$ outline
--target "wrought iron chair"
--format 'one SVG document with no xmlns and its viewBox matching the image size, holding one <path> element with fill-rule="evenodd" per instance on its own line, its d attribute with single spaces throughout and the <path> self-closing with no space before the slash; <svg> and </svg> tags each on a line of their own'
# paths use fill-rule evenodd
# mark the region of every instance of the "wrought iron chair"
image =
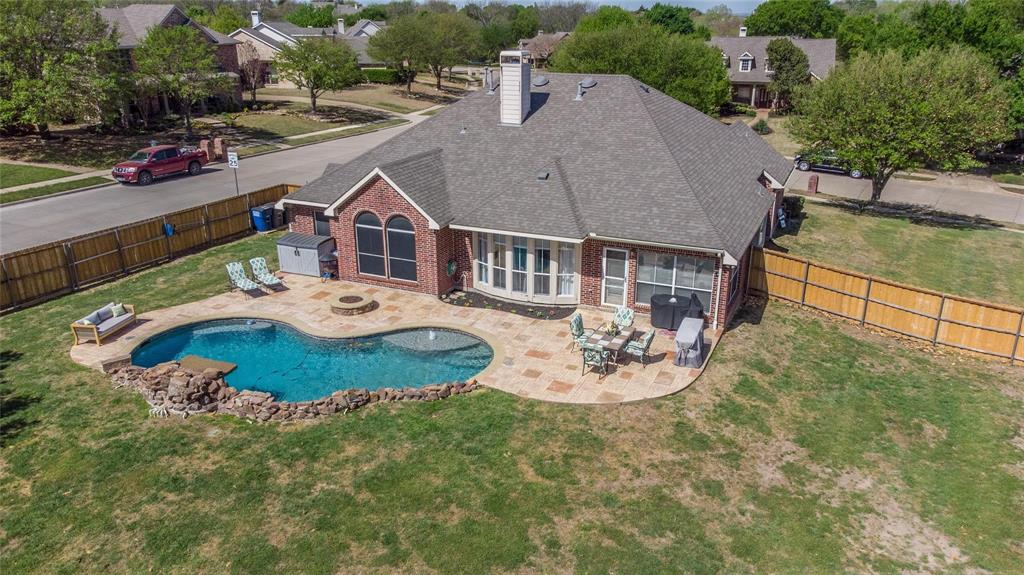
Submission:
<svg viewBox="0 0 1024 575">
<path fill-rule="evenodd" d="M 584 343 L 580 345 L 583 352 L 583 369 L 582 373 L 585 374 L 588 367 L 595 368 L 599 371 L 600 375 L 599 379 L 607 374 L 607 369 L 610 352 L 603 348 L 592 344 Z"/>
<path fill-rule="evenodd" d="M 632 356 L 639 358 L 645 368 L 650 359 L 649 350 L 655 335 L 655 330 L 651 329 L 639 337 L 628 342 L 623 350 Z"/>
<path fill-rule="evenodd" d="M 594 330 L 584 328 L 582 316 L 578 311 L 570 318 L 570 332 L 573 342 L 571 349 L 572 352 L 578 344 L 582 347 L 582 346 L 589 338 L 593 334 Z"/>
</svg>

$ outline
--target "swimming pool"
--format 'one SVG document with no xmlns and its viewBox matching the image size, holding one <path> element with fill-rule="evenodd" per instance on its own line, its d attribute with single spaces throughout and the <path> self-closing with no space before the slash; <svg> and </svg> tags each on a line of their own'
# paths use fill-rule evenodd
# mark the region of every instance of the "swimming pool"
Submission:
<svg viewBox="0 0 1024 575">
<path fill-rule="evenodd" d="M 384 387 L 400 388 L 469 380 L 483 370 L 492 360 L 494 352 L 486 342 L 467 333 L 439 328 L 412 329 L 358 338 L 321 338 L 308 335 L 287 324 L 259 319 L 229 319 L 202 322 L 173 329 L 149 339 L 132 351 L 132 362 L 143 368 L 193 355 L 237 364 L 237 368 L 224 378 L 238 390 L 255 390 L 271 393 L 279 401 L 304 401 L 322 398 L 340 389 L 363 388 L 373 391 Z"/>
</svg>

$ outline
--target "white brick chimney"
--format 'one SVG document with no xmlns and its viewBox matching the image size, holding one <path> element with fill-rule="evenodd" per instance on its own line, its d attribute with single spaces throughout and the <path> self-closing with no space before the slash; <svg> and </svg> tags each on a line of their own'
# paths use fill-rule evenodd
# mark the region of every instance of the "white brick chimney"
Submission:
<svg viewBox="0 0 1024 575">
<path fill-rule="evenodd" d="M 739 29 L 739 37 L 746 37 L 747 35 L 747 27 L 742 25 Z"/>
<path fill-rule="evenodd" d="M 338 18 L 337 21 L 337 33 L 341 35 L 345 34 L 345 28 L 344 19 L 342 18 Z"/>
<path fill-rule="evenodd" d="M 251 19 L 251 23 L 252 27 L 257 27 L 260 23 L 260 12 L 257 10 L 252 10 L 250 13 Z"/>
<path fill-rule="evenodd" d="M 529 58 L 529 52 L 521 50 L 508 50 L 501 52 L 499 58 L 501 71 L 500 88 L 500 123 L 510 125 L 521 125 L 530 111 L 530 94 L 531 82 Z"/>
</svg>

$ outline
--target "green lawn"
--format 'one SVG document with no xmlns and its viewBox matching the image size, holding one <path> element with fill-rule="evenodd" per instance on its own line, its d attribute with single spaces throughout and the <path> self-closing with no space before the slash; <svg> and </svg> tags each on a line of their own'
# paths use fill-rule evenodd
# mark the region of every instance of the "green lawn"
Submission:
<svg viewBox="0 0 1024 575">
<path fill-rule="evenodd" d="M 91 176 L 91 177 L 75 180 L 34 187 L 12 192 L 8 192 L 0 194 L 0 204 L 3 204 L 26 199 L 54 194 L 56 193 L 109 183 L 114 183 L 111 179 L 100 176 Z"/>
<path fill-rule="evenodd" d="M 0 188 L 4 188 L 17 186 L 69 176 L 75 175 L 75 172 L 52 168 L 14 164 L 0 163 Z"/>
<path fill-rule="evenodd" d="M 1024 273 L 1013 273 L 1024 269 L 1024 234 L 1004 230 L 948 227 L 912 222 L 909 218 L 885 217 L 853 213 L 838 208 L 806 201 L 804 206 L 805 218 L 797 234 L 778 237 L 775 242 L 795 254 L 825 263 L 917 286 L 959 295 L 1024 307 Z"/>
<path fill-rule="evenodd" d="M 368 133 L 403 124 L 408 123 L 408 120 L 397 118 L 393 119 L 339 131 L 320 134 L 299 138 L 294 138 L 286 141 L 290 145 L 295 146 L 337 139 Z"/>
<path fill-rule="evenodd" d="M 224 245 L 112 284 L 0 318 L 3 464 L 0 468 L 2 573 L 328 573 L 349 572 L 398 573 L 806 573 L 931 571 L 1013 573 L 1024 562 L 1024 448 L 1024 371 L 968 358 L 935 357 L 779 303 L 747 311 L 719 347 L 706 373 L 689 389 L 673 397 L 627 405 L 592 407 L 547 404 L 489 390 L 432 403 L 384 404 L 310 424 L 256 425 L 229 416 L 196 416 L 186 420 L 148 418 L 146 404 L 131 391 L 113 388 L 105 376 L 70 363 L 68 322 L 109 300 L 133 302 L 144 312 L 223 291 L 223 262 L 275 254 L 276 233 Z"/>
</svg>

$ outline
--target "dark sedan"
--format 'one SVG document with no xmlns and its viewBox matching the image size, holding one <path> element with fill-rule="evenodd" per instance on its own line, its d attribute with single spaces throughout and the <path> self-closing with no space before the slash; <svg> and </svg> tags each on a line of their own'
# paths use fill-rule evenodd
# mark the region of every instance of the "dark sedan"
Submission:
<svg viewBox="0 0 1024 575">
<path fill-rule="evenodd" d="M 794 164 L 797 169 L 803 171 L 817 171 L 844 174 L 856 179 L 860 179 L 864 176 L 864 172 L 860 169 L 851 166 L 850 162 L 847 161 L 838 156 L 834 150 L 812 150 L 803 152 L 795 157 Z"/>
</svg>

